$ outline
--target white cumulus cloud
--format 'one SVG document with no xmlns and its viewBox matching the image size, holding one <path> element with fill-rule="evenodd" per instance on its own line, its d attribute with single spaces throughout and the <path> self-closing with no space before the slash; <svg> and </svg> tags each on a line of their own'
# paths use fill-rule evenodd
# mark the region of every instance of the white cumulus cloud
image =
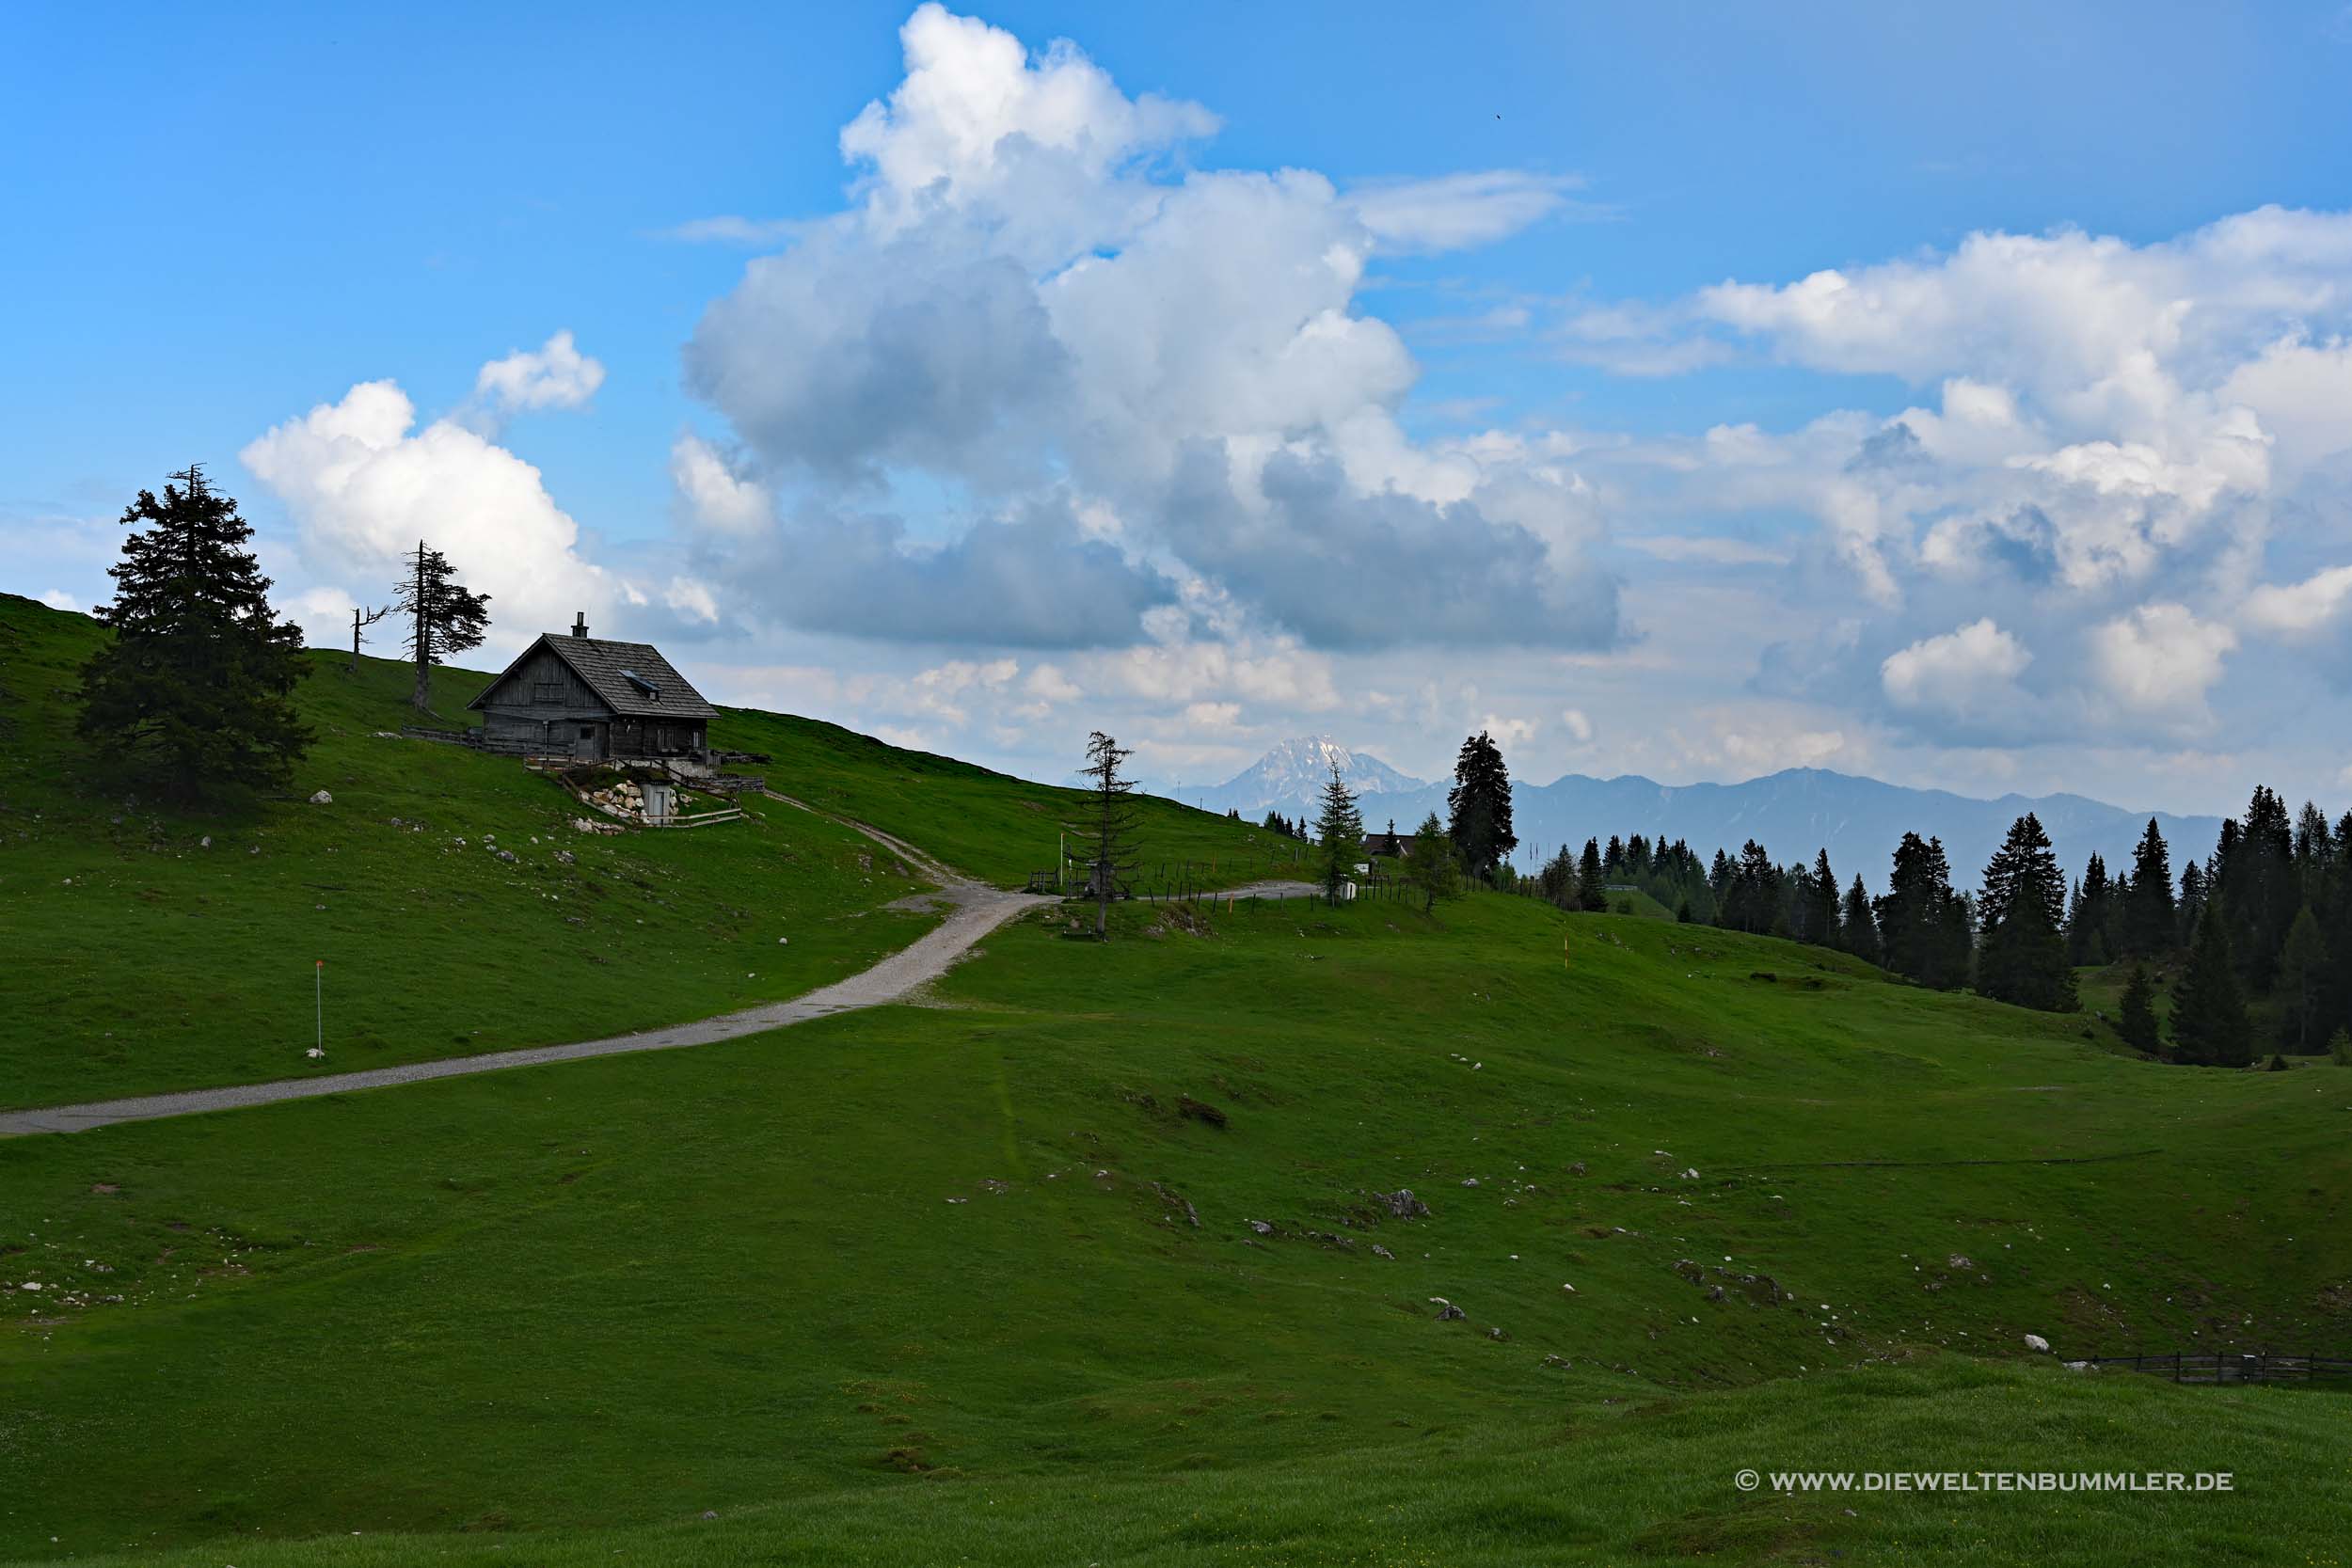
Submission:
<svg viewBox="0 0 2352 1568">
<path fill-rule="evenodd" d="M 2012 697 L 2015 681 L 2034 657 L 2017 638 L 1986 617 L 1947 633 L 1921 640 L 1885 657 L 1880 671 L 1885 695 L 1899 707 L 1963 717 L 1991 713 Z"/>
<path fill-rule="evenodd" d="M 538 468 L 452 418 L 417 428 L 414 404 L 395 383 L 378 380 L 355 386 L 342 398 L 272 428 L 239 452 L 242 463 L 282 501 L 296 525 L 297 546 L 313 574 L 351 583 L 378 583 L 387 592 L 399 575 L 401 557 L 423 541 L 446 554 L 469 586 L 492 594 L 491 615 L 504 642 L 561 626 L 579 609 L 595 614 L 621 596 L 614 579 L 578 553 L 579 527 L 550 498 Z"/>
<path fill-rule="evenodd" d="M 1602 648 L 1622 639 L 1614 579 L 1588 559 L 1599 515 L 1573 474 L 1502 448 L 1440 448 L 1409 438 L 1397 416 L 1419 369 L 1397 331 L 1357 307 L 1368 260 L 1378 248 L 1482 244 L 1558 209 L 1568 181 L 1493 171 L 1342 190 L 1319 172 L 1188 169 L 1182 156 L 1217 123 L 1200 105 L 1123 89 L 1070 42 L 1031 52 L 1008 31 L 926 4 L 902 27 L 906 76 L 841 132 L 840 150 L 855 175 L 849 204 L 746 272 L 706 313 L 685 353 L 688 387 L 727 419 L 801 545 L 775 557 L 799 568 L 818 517 L 833 558 L 828 603 L 953 602 L 961 634 L 1030 646 L 1143 640 L 1173 580 L 1205 579 L 1255 630 L 1329 647 L 1509 643 Z M 682 449 L 673 467 L 690 511 L 749 518 L 755 506 L 729 491 L 751 472 Z M 746 597 L 811 625 L 791 582 L 754 562 L 737 584 Z M 902 515 L 872 498 L 945 489 L 979 498 L 960 515 Z M 919 638 L 940 616 L 869 613 L 866 635 Z M 1068 517 L 1095 548 L 1074 555 L 1071 528 L 1005 531 L 1006 518 Z M 1056 587 L 1051 608 L 1017 589 L 1028 575 Z"/>
<path fill-rule="evenodd" d="M 537 350 L 518 350 L 485 364 L 478 372 L 474 394 L 479 401 L 501 411 L 580 407 L 587 403 L 603 382 L 606 372 L 600 362 L 579 352 L 571 331 L 557 331 Z"/>
<path fill-rule="evenodd" d="M 2246 620 L 2256 629 L 2290 636 L 2308 634 L 2329 625 L 2352 601 L 2352 563 L 2318 571 L 2298 583 L 2259 586 L 2249 594 L 2243 608 Z"/>
<path fill-rule="evenodd" d="M 2095 627 L 2090 636 L 2094 668 L 2109 694 L 2137 711 L 2197 720 L 2205 716 L 2207 693 L 2222 675 L 2225 657 L 2237 646 L 2237 635 L 2229 626 L 2199 619 L 2187 607 L 2174 602 L 2140 606 L 2128 614 Z"/>
</svg>

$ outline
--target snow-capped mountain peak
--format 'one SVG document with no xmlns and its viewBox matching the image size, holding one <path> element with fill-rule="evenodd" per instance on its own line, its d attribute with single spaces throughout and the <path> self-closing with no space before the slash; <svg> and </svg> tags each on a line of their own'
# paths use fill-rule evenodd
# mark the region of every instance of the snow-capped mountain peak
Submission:
<svg viewBox="0 0 2352 1568">
<path fill-rule="evenodd" d="M 1203 792 L 1202 803 L 1214 809 L 1232 808 L 1252 818 L 1275 809 L 1288 816 L 1312 815 L 1313 804 L 1336 766 L 1343 782 L 1356 793 L 1394 793 L 1423 788 L 1423 782 L 1408 777 L 1375 756 L 1351 748 L 1326 735 L 1285 739 L 1267 752 L 1259 761 L 1216 789 Z"/>
</svg>

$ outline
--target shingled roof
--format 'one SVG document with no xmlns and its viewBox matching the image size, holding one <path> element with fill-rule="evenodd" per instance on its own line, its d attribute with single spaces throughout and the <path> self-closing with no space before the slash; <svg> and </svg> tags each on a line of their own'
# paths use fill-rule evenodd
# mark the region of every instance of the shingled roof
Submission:
<svg viewBox="0 0 2352 1568">
<path fill-rule="evenodd" d="M 468 706 L 481 708 L 490 697 L 537 648 L 544 645 L 572 670 L 598 699 L 618 717 L 710 719 L 717 712 L 652 645 L 567 635 L 545 634 Z"/>
</svg>

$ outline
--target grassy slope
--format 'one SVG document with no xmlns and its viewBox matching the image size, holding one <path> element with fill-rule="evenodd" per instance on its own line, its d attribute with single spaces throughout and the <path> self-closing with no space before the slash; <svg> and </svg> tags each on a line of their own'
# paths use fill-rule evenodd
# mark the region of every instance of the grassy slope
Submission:
<svg viewBox="0 0 2352 1568">
<path fill-rule="evenodd" d="M 556 784 L 507 761 L 437 744 L 376 738 L 410 720 L 408 666 L 369 658 L 355 681 L 344 656 L 322 653 L 298 699 L 320 736 L 290 799 L 230 816 L 177 812 L 90 784 L 70 736 L 75 670 L 103 634 L 88 619 L 0 594 L 0 941 L 11 956 L 8 1008 L 0 1011 L 0 1106 L 44 1104 L 374 1066 L 620 1033 L 794 995 L 854 971 L 920 934 L 930 917 L 880 908 L 920 885 L 862 836 L 803 811 L 753 800 L 754 822 L 679 832 L 586 837 L 569 830 L 577 806 Z M 1005 881 L 1052 861 L 1052 827 L 1073 797 L 804 721 L 731 710 L 715 729 L 721 745 L 774 752 L 772 784 L 829 810 L 917 834 L 950 863 Z M 1147 844 L 1157 855 L 1219 856 L 1225 882 L 1239 879 L 1254 832 L 1221 818 L 1158 801 L 1147 815 Z M 446 723 L 461 723 L 485 675 L 439 671 L 434 700 Z M 329 1053 L 311 1063 L 313 959 L 327 962 Z M 489 837 L 519 857 L 508 863 L 489 853 Z M 324 786 L 335 801 L 313 807 L 304 798 Z"/>
<path fill-rule="evenodd" d="M 860 1486 L 647 1525 L 518 1537 L 485 1520 L 472 1530 L 424 1537 L 373 1533 L 287 1543 L 250 1538 L 200 1549 L 77 1554 L 79 1563 L 199 1568 L 405 1568 L 423 1560 L 456 1568 L 584 1568 L 622 1561 L 712 1568 L 903 1568 L 915 1562 L 1016 1568 L 1046 1563 L 1193 1568 L 1230 1563 L 1469 1568 L 1567 1561 L 2108 1565 L 2216 1561 L 2342 1568 L 2340 1401 L 2274 1389 L 2184 1392 L 2153 1380 L 2083 1381 L 2048 1368 L 2001 1368 L 1936 1355 L 1915 1367 L 1836 1373 L 1694 1399 L 1571 1402 L 1538 1429 L 1441 1432 L 1368 1450 L 1316 1452 L 1251 1467 L 1179 1467 L 1073 1484 L 1035 1477 Z M 1740 1494 L 1727 1481 L 1740 1468 L 1997 1470 L 2083 1466 L 2107 1473 L 2231 1470 L 2236 1489 L 2230 1497 Z"/>
<path fill-rule="evenodd" d="M 1081 854 L 1089 801 L 1079 791 L 1017 781 L 961 761 L 899 749 L 824 721 L 730 708 L 713 733 L 729 747 L 771 754 L 777 786 L 824 811 L 873 825 L 914 843 L 969 874 L 1007 886 L 1020 886 L 1030 871 L 1051 869 L 1065 829 L 1072 855 Z M 1184 880 L 1198 888 L 1229 887 L 1273 876 L 1311 876 L 1311 847 L 1166 799 L 1145 796 L 1136 800 L 1136 847 L 1142 886 L 1156 888 Z"/>
<path fill-rule="evenodd" d="M 1767 941 L 1483 896 L 1425 923 L 1391 906 L 1233 912 L 1200 928 L 1135 908 L 1110 947 L 1060 941 L 1042 918 L 1009 927 L 945 987 L 955 1009 L 893 1008 L 730 1044 L 0 1146 L 12 1275 L 50 1287 L 1 1297 L 0 1551 L 38 1557 L 240 1538 L 236 1562 L 414 1560 L 425 1544 L 349 1543 L 346 1531 L 551 1530 L 533 1561 L 1210 1561 L 1235 1553 L 1277 1562 L 1514 1561 L 1562 1544 L 1659 1558 L 1822 1547 L 1909 1560 L 2138 1561 L 2195 1543 L 2249 1560 L 2331 1560 L 2342 1402 L 2298 1392 L 2194 1390 L 1959 1361 L 1952 1350 L 2015 1357 L 2027 1330 L 2074 1354 L 2203 1343 L 2343 1344 L 2352 1298 L 2344 1119 L 2352 1075 L 2215 1073 L 2136 1064 L 2080 1037 L 2080 1023 L 1882 984 L 1837 958 Z M 1720 1478 L 1740 1465 L 2237 1468 L 2239 1498 L 1874 1500 L 1742 1498 Z M 1780 1307 L 1709 1299 L 1672 1266 L 1730 1259 L 1795 1291 Z M 1404 1182 L 1437 1212 L 1378 1223 L 1365 1193 Z M 1174 1114 L 1187 1093 L 1228 1112 L 1223 1131 Z M 487 1544 L 438 1539 L 450 1560 L 492 1560 Z M 253 1537 L 341 1537 L 271 1552 Z M 1150 1182 L 1197 1206 L 1195 1230 Z M 1471 1316 L 1434 1323 L 1439 1294 Z"/>
<path fill-rule="evenodd" d="M 1611 910 L 1615 911 L 1621 904 L 1630 907 L 1623 911 L 1650 918 L 1673 920 L 1676 912 L 1667 909 L 1657 899 L 1640 889 L 1611 891 L 1609 897 Z"/>
</svg>

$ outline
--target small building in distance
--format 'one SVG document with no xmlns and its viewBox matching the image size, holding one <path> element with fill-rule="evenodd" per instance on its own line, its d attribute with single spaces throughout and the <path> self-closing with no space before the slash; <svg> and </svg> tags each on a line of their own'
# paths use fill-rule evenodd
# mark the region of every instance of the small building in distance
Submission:
<svg viewBox="0 0 2352 1568">
<path fill-rule="evenodd" d="M 578 616 L 569 635 L 543 634 L 468 705 L 485 715 L 481 743 L 485 750 L 534 756 L 566 756 L 593 762 L 700 761 L 707 754 L 707 723 L 717 711 L 649 644 L 591 639 L 583 615 Z"/>
<path fill-rule="evenodd" d="M 1411 852 L 1413 838 L 1411 834 L 1398 832 L 1392 818 L 1386 832 L 1372 832 L 1365 834 L 1363 844 L 1366 854 L 1371 857 L 1408 858 Z"/>
</svg>

